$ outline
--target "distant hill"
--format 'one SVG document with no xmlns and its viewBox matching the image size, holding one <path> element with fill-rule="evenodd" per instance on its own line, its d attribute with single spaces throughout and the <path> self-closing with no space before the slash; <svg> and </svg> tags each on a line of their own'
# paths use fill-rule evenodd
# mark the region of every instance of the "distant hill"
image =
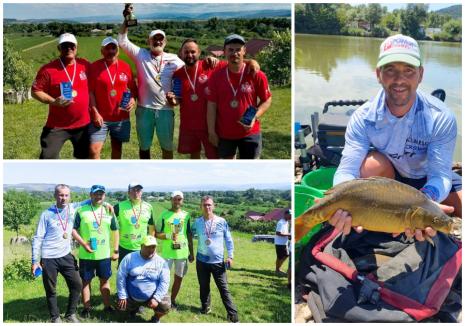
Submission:
<svg viewBox="0 0 465 326">
<path fill-rule="evenodd" d="M 30 191 L 49 192 L 53 192 L 56 185 L 56 184 L 34 183 L 22 183 L 20 184 L 4 184 L 3 187 L 4 191 L 8 190 L 13 189 L 21 191 Z M 88 191 L 87 189 L 80 187 L 74 186 L 70 186 L 71 191 L 74 192 L 79 192 Z"/>
<path fill-rule="evenodd" d="M 462 16 L 462 10 L 461 5 L 452 5 L 454 6 L 447 7 L 436 11 L 436 13 L 443 15 L 448 15 L 455 19 L 460 19 Z"/>
</svg>

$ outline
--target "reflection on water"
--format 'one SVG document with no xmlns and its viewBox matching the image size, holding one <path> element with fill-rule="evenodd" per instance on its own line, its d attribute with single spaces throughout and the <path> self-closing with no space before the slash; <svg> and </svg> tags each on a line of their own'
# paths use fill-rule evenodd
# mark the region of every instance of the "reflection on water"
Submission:
<svg viewBox="0 0 465 326">
<path fill-rule="evenodd" d="M 380 45 L 383 40 L 371 38 L 316 35 L 295 35 L 295 68 L 295 122 L 310 123 L 310 114 L 315 111 L 322 112 L 325 103 L 332 100 L 349 100 L 368 99 L 375 96 L 380 87 L 376 79 L 375 70 Z M 419 42 L 425 69 L 423 80 L 420 86 L 421 90 L 431 93 L 434 89 L 441 88 L 445 90 L 447 94 L 445 102 L 454 113 L 457 118 L 459 132 L 454 160 L 461 160 L 461 82 L 461 44 L 442 42 Z"/>
</svg>

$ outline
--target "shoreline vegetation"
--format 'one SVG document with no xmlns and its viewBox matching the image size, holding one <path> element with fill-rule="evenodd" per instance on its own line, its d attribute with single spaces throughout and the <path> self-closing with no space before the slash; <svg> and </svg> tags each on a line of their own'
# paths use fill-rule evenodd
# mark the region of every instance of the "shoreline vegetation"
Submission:
<svg viewBox="0 0 465 326">
<path fill-rule="evenodd" d="M 429 11 L 428 4 L 409 4 L 403 9 L 396 9 L 389 13 L 386 6 L 376 3 L 353 6 L 349 4 L 295 4 L 295 34 L 315 34 L 383 38 L 400 33 L 410 36 L 419 41 L 462 42 L 461 5 L 456 5 L 436 11 Z"/>
</svg>

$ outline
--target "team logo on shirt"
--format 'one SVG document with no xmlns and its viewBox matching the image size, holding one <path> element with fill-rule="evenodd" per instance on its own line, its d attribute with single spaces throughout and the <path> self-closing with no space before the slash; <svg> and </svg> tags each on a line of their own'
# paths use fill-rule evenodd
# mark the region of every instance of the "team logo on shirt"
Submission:
<svg viewBox="0 0 465 326">
<path fill-rule="evenodd" d="M 86 73 L 83 71 L 81 71 L 79 77 L 80 75 L 80 79 L 82 80 L 86 80 L 87 78 Z"/>
<path fill-rule="evenodd" d="M 119 77 L 120 81 L 126 82 L 128 81 L 128 77 L 124 72 L 120 74 Z"/>
<path fill-rule="evenodd" d="M 241 85 L 241 91 L 244 93 L 251 93 L 252 91 L 252 85 L 251 87 L 250 83 L 246 82 Z"/>
<path fill-rule="evenodd" d="M 207 82 L 208 80 L 208 76 L 204 74 L 201 74 L 198 78 L 199 83 L 203 84 Z"/>
</svg>

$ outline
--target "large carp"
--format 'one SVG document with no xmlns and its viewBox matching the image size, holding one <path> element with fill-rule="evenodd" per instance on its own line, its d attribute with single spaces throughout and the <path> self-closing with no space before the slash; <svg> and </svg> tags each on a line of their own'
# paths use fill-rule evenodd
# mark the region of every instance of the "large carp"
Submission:
<svg viewBox="0 0 465 326">
<path fill-rule="evenodd" d="M 390 233 L 402 233 L 406 228 L 415 229 L 423 229 L 428 226 L 448 234 L 461 235 L 461 219 L 448 216 L 440 208 L 437 204 L 427 198 L 423 193 L 412 187 L 394 180 L 382 177 L 373 177 L 369 178 L 356 179 L 342 183 L 328 190 L 324 197 L 295 220 L 295 241 L 299 241 L 306 233 L 316 225 L 328 220 L 339 208 L 348 211 L 352 217 L 352 226 L 362 226 L 365 230 Z"/>
</svg>

